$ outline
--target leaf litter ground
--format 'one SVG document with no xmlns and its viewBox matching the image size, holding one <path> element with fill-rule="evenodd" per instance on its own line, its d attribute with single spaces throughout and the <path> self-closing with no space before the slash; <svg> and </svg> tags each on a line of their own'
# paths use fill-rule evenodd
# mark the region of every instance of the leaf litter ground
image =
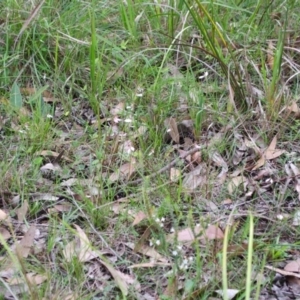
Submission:
<svg viewBox="0 0 300 300">
<path fill-rule="evenodd" d="M 227 255 L 228 298 L 244 297 L 249 237 L 249 214 L 254 215 L 255 225 L 253 250 L 252 281 L 260 299 L 299 299 L 299 202 L 300 198 L 298 128 L 299 108 L 296 101 L 292 101 L 280 111 L 278 124 L 265 119 L 260 100 L 254 103 L 252 116 L 231 118 L 225 113 L 216 112 L 209 103 L 204 109 L 206 114 L 200 128 L 189 112 L 189 98 L 197 98 L 192 89 L 187 91 L 181 82 L 187 74 L 178 67 L 179 60 L 185 61 L 185 57 L 177 57 L 177 65 L 167 64 L 166 79 L 173 81 L 177 99 L 171 113 L 161 120 L 155 115 L 156 103 L 143 88 L 135 85 L 133 100 L 125 93 L 120 97 L 114 92 L 112 82 L 105 92 L 100 114 L 96 114 L 87 99 L 77 93 L 72 95 L 72 105 L 67 106 L 48 91 L 43 92 L 43 100 L 55 108 L 53 115 L 42 123 L 33 118 L 32 107 L 21 107 L 17 114 L 2 114 L 1 119 L 1 161 L 8 163 L 3 165 L 0 194 L 1 200 L 0 220 L 1 246 L 1 294 L 8 299 L 28 298 L 37 299 L 115 299 L 122 296 L 131 299 L 220 299 L 222 295 L 222 256 Z M 210 78 L 205 72 L 197 82 L 206 95 L 228 93 L 225 82 L 215 87 L 209 83 Z M 34 95 L 38 92 L 32 86 L 19 88 L 14 84 L 14 105 L 21 105 L 21 96 Z M 144 116 L 147 110 L 140 111 L 144 104 L 152 115 L 151 123 Z M 155 147 L 151 131 L 161 138 L 159 147 Z M 223 251 L 226 228 L 229 232 L 227 252 Z M 164 88 L 160 96 L 167 101 L 169 90 Z M 117 68 L 118 77 L 124 78 L 122 68 Z M 259 98 L 261 91 L 257 89 L 251 93 Z M 268 64 L 273 64 L 269 53 Z M 142 100 L 147 97 L 147 106 Z M 40 136 L 42 126 L 44 134 Z"/>
<path fill-rule="evenodd" d="M 274 136 L 268 146 L 259 135 L 245 133 L 230 125 L 219 128 L 211 127 L 201 139 L 196 141 L 193 128 L 173 118 L 165 119 L 164 139 L 167 153 L 160 168 L 153 167 L 152 173 L 144 174 L 137 155 L 138 139 L 145 134 L 145 129 L 141 127 L 134 131 L 128 125 L 127 132 L 120 131 L 121 115 L 125 106 L 120 104 L 110 109 L 114 114 L 101 120 L 102 131 L 107 130 L 107 152 L 99 174 L 93 136 L 98 125 L 90 109 L 82 102 L 81 115 L 75 113 L 62 122 L 58 107 L 52 123 L 56 136 L 53 146 L 44 149 L 36 154 L 42 163 L 38 174 L 33 178 L 32 187 L 21 194 L 9 192 L 9 184 L 2 192 L 1 227 L 3 251 L 1 276 L 9 287 L 5 292 L 6 296 L 21 293 L 46 281 L 56 282 L 51 273 L 66 274 L 77 264 L 82 268 L 83 283 L 82 288 L 99 295 L 113 295 L 117 286 L 124 296 L 130 294 L 139 299 L 154 299 L 159 293 L 172 298 L 179 293 L 185 298 L 193 290 L 193 297 L 204 295 L 206 290 L 217 294 L 221 286 L 221 268 L 219 259 L 226 226 L 230 226 L 232 236 L 229 241 L 227 257 L 232 260 L 233 268 L 239 275 L 229 274 L 231 286 L 238 286 L 239 276 L 243 276 L 247 251 L 247 222 L 250 211 L 255 217 L 255 236 L 259 237 L 253 248 L 256 258 L 263 257 L 267 262 L 280 259 L 279 268 L 268 266 L 268 270 L 275 270 L 281 277 L 270 281 L 264 277 L 262 294 L 279 293 L 293 295 L 299 270 L 283 271 L 298 254 L 297 247 L 293 247 L 298 235 L 299 170 L 290 150 Z M 221 153 L 216 145 L 227 139 L 228 143 L 235 144 L 235 149 L 226 149 Z M 62 235 L 56 236 L 51 247 L 47 235 L 60 230 L 64 229 Z M 32 273 L 29 265 L 37 264 L 30 257 L 39 261 L 44 267 Z M 257 262 L 256 276 L 269 273 Z M 22 165 L 17 165 L 16 172 L 28 176 Z M 29 210 L 28 202 L 35 203 L 38 208 Z M 70 297 L 75 300 L 77 291 L 70 291 Z M 149 152 L 152 161 L 160 159 Z M 8 169 L 5 175 L 8 180 L 11 175 Z M 227 223 L 231 214 L 233 223 Z M 86 205 L 91 205 L 92 209 L 87 211 Z M 76 289 L 74 281 L 69 287 Z M 90 123 L 83 128 L 84 121 Z M 5 134 L 2 138 L 5 145 Z"/>
</svg>

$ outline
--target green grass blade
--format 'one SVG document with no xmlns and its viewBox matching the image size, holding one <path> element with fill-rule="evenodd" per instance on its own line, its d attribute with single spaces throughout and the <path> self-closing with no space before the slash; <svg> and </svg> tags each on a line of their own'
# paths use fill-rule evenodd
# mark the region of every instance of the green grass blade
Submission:
<svg viewBox="0 0 300 300">
<path fill-rule="evenodd" d="M 23 104 L 22 97 L 20 90 L 20 89 L 17 83 L 15 82 L 12 87 L 10 94 L 10 103 L 13 108 L 21 109 L 19 108 L 21 108 Z"/>
</svg>

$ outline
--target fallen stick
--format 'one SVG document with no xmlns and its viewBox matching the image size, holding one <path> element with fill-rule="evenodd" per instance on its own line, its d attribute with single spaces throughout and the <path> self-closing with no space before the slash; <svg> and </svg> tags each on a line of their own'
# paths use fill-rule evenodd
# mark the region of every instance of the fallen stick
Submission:
<svg viewBox="0 0 300 300">
<path fill-rule="evenodd" d="M 146 176 L 147 177 L 136 179 L 138 180 L 131 181 L 125 184 L 131 185 L 135 185 L 138 184 L 142 182 L 146 179 L 150 179 L 170 169 L 180 161 L 180 160 L 185 158 L 195 153 L 204 148 L 205 147 L 200 146 L 196 146 L 196 147 L 190 150 L 185 153 L 180 155 L 168 164 L 159 170 L 150 175 Z"/>
</svg>

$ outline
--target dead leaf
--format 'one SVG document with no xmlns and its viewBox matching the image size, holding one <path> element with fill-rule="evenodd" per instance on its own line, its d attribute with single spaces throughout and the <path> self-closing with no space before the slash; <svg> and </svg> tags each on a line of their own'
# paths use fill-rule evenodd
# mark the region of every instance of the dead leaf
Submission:
<svg viewBox="0 0 300 300">
<path fill-rule="evenodd" d="M 291 276 L 287 276 L 286 278 L 286 282 L 288 286 L 290 292 L 291 292 L 295 295 L 299 295 L 300 293 L 300 279 L 298 278 L 293 277 Z"/>
<path fill-rule="evenodd" d="M 224 234 L 222 230 L 217 226 L 213 225 L 209 225 L 205 232 L 203 237 L 204 237 L 210 240 L 221 239 L 225 238 L 224 237 Z"/>
<path fill-rule="evenodd" d="M 164 263 L 168 263 L 168 259 L 159 254 L 154 248 L 146 245 L 141 245 L 137 251 L 138 252 L 142 254 L 152 258 L 156 260 Z M 126 243 L 126 246 L 130 248 L 131 249 L 135 249 L 135 245 L 132 243 Z"/>
<path fill-rule="evenodd" d="M 0 222 L 3 222 L 5 225 L 10 226 L 11 224 L 11 219 L 9 215 L 4 211 L 1 208 L 0 210 Z"/>
<path fill-rule="evenodd" d="M 228 173 L 228 166 L 224 159 L 221 156 L 218 152 L 213 152 L 213 155 L 212 153 L 211 158 L 216 165 L 220 167 L 222 167 L 222 169 L 219 175 L 218 174 L 218 178 L 223 180 L 223 183 L 226 178 L 226 174 Z"/>
<path fill-rule="evenodd" d="M 49 278 L 45 275 L 38 274 L 34 273 L 28 273 L 27 275 L 26 273 L 27 280 L 28 280 L 30 284 L 35 285 L 39 285 L 48 279 Z"/>
<path fill-rule="evenodd" d="M 1 226 L 0 229 L 0 233 L 1 237 L 5 240 L 8 240 L 11 236 L 10 232 L 5 228 Z"/>
<path fill-rule="evenodd" d="M 123 144 L 120 144 L 119 147 L 119 151 L 124 154 L 130 154 L 134 152 L 135 151 L 135 147 L 133 142 L 129 140 L 125 141 L 124 140 Z M 131 163 L 133 163 L 133 160 L 135 159 L 132 159 Z"/>
<path fill-rule="evenodd" d="M 74 256 L 78 257 L 79 261 L 82 262 L 86 262 L 91 260 L 99 256 L 99 253 L 91 250 L 91 245 L 88 238 L 84 232 L 78 225 L 74 224 L 75 229 L 76 228 L 78 235 L 74 240 L 67 244 L 64 250 L 63 249 L 63 254 L 67 262 L 71 262 Z"/>
<path fill-rule="evenodd" d="M 278 157 L 282 154 L 286 152 L 287 151 L 283 150 L 276 149 L 277 140 L 277 136 L 274 136 L 274 137 L 269 146 L 265 152 L 264 155 L 266 159 L 270 160 L 274 159 Z"/>
<path fill-rule="evenodd" d="M 191 162 L 198 164 L 200 164 L 202 161 L 202 155 L 200 151 L 196 152 L 191 155 Z"/>
<path fill-rule="evenodd" d="M 170 180 L 173 182 L 178 182 L 178 180 L 179 180 L 181 176 L 181 172 L 180 170 L 175 168 L 171 168 L 170 171 Z"/>
<path fill-rule="evenodd" d="M 179 144 L 179 133 L 177 125 L 176 119 L 175 119 L 171 117 L 164 121 L 165 126 L 167 130 L 167 132 L 171 137 L 173 141 L 177 144 Z"/>
<path fill-rule="evenodd" d="M 60 155 L 62 154 L 54 151 L 47 150 L 43 150 L 39 152 L 38 151 L 37 155 L 45 157 L 52 157 L 56 159 L 59 157 L 60 157 L 66 161 L 71 162 L 73 161 L 64 155 Z"/>
<path fill-rule="evenodd" d="M 267 149 L 264 152 L 260 158 L 256 163 L 253 169 L 251 170 L 255 170 L 259 168 L 264 165 L 266 160 L 271 160 L 276 158 L 286 152 L 287 151 L 283 150 L 276 149 L 277 140 L 277 136 L 274 136 L 274 137 Z"/>
<path fill-rule="evenodd" d="M 195 169 L 190 172 L 186 174 L 183 180 L 182 185 L 185 189 L 190 190 L 194 190 L 202 184 L 204 184 L 206 181 L 207 176 L 206 175 L 206 168 L 205 164 L 201 163 Z"/>
<path fill-rule="evenodd" d="M 128 291 L 129 285 L 135 285 L 135 289 L 138 290 L 140 289 L 138 287 L 139 285 L 135 279 L 131 276 L 127 274 L 125 274 L 117 270 L 111 265 L 109 263 L 105 262 L 102 260 L 99 261 L 108 269 L 109 273 L 110 272 L 116 283 L 120 289 L 124 297 L 128 295 Z"/>
<path fill-rule="evenodd" d="M 62 171 L 61 167 L 57 164 L 48 163 L 46 164 L 39 169 L 42 171 L 46 171 L 50 170 L 51 171 L 58 172 Z"/>
<path fill-rule="evenodd" d="M 160 266 L 170 266 L 173 264 L 169 263 L 165 263 L 159 262 L 151 261 L 149 262 L 137 264 L 132 265 L 127 268 L 150 268 Z"/>
<path fill-rule="evenodd" d="M 295 260 L 297 261 L 292 261 L 287 264 L 284 268 L 285 271 L 291 272 L 295 272 L 300 273 L 300 259 Z"/>
<path fill-rule="evenodd" d="M 300 114 L 300 109 L 296 101 L 293 101 L 291 105 L 287 107 L 286 108 L 288 112 L 289 113 L 293 113 L 293 116 L 297 118 L 299 118 Z"/>
<path fill-rule="evenodd" d="M 51 213 L 68 212 L 71 210 L 72 206 L 70 203 L 65 203 L 63 204 L 55 205 L 47 210 L 49 211 L 47 212 Z"/>
<path fill-rule="evenodd" d="M 23 294 L 28 292 L 28 285 L 24 283 L 20 283 L 22 284 L 14 284 L 9 286 L 9 290 L 5 287 L 1 285 L 0 288 L 0 294 L 4 296 L 4 299 L 19 299 L 15 296 L 19 294 Z"/>
<path fill-rule="evenodd" d="M 27 258 L 31 250 L 32 245 L 33 246 L 35 234 L 36 232 L 36 227 L 35 225 L 31 225 L 31 226 L 27 231 L 24 236 L 18 244 L 16 241 L 15 248 L 17 255 L 23 258 Z"/>
<path fill-rule="evenodd" d="M 29 206 L 27 201 L 25 200 L 20 208 L 16 210 L 18 219 L 19 222 L 23 222 L 25 219 Z"/>
<path fill-rule="evenodd" d="M 227 299 L 229 299 L 229 300 L 234 298 L 239 292 L 239 290 L 233 289 L 227 289 L 226 293 L 227 295 Z M 223 298 L 224 294 L 224 290 L 216 290 L 215 292 L 222 296 Z"/>
<path fill-rule="evenodd" d="M 289 177 L 295 177 L 295 181 L 294 185 L 296 190 L 298 194 L 298 198 L 300 201 L 300 179 L 299 177 L 300 171 L 296 165 L 290 162 L 286 164 L 285 165 L 285 170 Z M 298 218 L 297 215 L 297 211 L 295 215 L 296 215 L 295 223 L 299 222 L 299 220 L 297 221 L 296 219 Z"/>
<path fill-rule="evenodd" d="M 230 195 L 233 195 L 239 187 L 240 188 L 244 190 L 242 191 L 245 191 L 248 184 L 248 179 L 246 177 L 242 176 L 238 176 L 231 178 L 229 182 L 228 183 L 228 191 Z"/>
<path fill-rule="evenodd" d="M 133 158 L 130 159 L 132 160 L 128 163 L 126 163 L 119 168 L 120 169 L 116 171 L 109 176 L 109 179 L 112 183 L 120 180 L 123 181 L 129 180 L 132 175 L 135 171 L 136 165 L 136 160 Z"/>
<path fill-rule="evenodd" d="M 143 220 L 147 218 L 147 216 L 143 211 L 139 211 L 136 215 L 134 220 L 132 224 L 134 226 L 138 224 Z"/>
<path fill-rule="evenodd" d="M 118 103 L 115 107 L 110 110 L 110 113 L 114 116 L 120 115 L 123 112 L 125 108 L 125 103 L 123 102 L 119 102 L 121 103 Z"/>
<path fill-rule="evenodd" d="M 194 230 L 193 230 L 190 228 L 186 228 L 176 233 L 177 232 L 168 235 L 166 239 L 169 242 L 176 242 L 174 241 L 181 242 L 187 242 L 194 241 L 198 234 L 199 235 L 202 231 L 203 233 L 203 228 L 200 227 L 202 226 L 195 226 Z"/>
<path fill-rule="evenodd" d="M 30 196 L 31 196 L 31 200 L 36 201 L 56 201 L 60 198 L 59 197 L 51 195 L 53 194 L 47 193 L 31 193 Z"/>
</svg>

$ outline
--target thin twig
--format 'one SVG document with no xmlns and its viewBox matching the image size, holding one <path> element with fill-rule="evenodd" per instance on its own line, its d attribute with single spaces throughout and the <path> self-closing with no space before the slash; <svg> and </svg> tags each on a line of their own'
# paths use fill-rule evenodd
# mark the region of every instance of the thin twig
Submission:
<svg viewBox="0 0 300 300">
<path fill-rule="evenodd" d="M 89 219 L 89 217 L 84 213 L 82 209 L 78 204 L 76 200 L 74 198 L 74 201 L 73 201 L 75 205 L 79 210 L 88 223 L 90 227 L 93 231 L 101 240 L 106 247 L 117 257 L 121 260 L 122 260 L 121 256 L 116 253 L 108 244 L 106 241 L 101 235 L 95 228 Z"/>
<path fill-rule="evenodd" d="M 195 153 L 204 148 L 203 146 L 198 146 L 190 150 L 176 158 L 164 167 L 150 175 L 143 178 L 140 178 L 136 180 L 126 183 L 128 185 L 135 185 L 141 183 L 145 180 L 153 178 L 162 173 L 169 170 L 170 169 L 175 165 L 182 159 L 184 159 L 190 155 L 194 154 Z"/>
</svg>

